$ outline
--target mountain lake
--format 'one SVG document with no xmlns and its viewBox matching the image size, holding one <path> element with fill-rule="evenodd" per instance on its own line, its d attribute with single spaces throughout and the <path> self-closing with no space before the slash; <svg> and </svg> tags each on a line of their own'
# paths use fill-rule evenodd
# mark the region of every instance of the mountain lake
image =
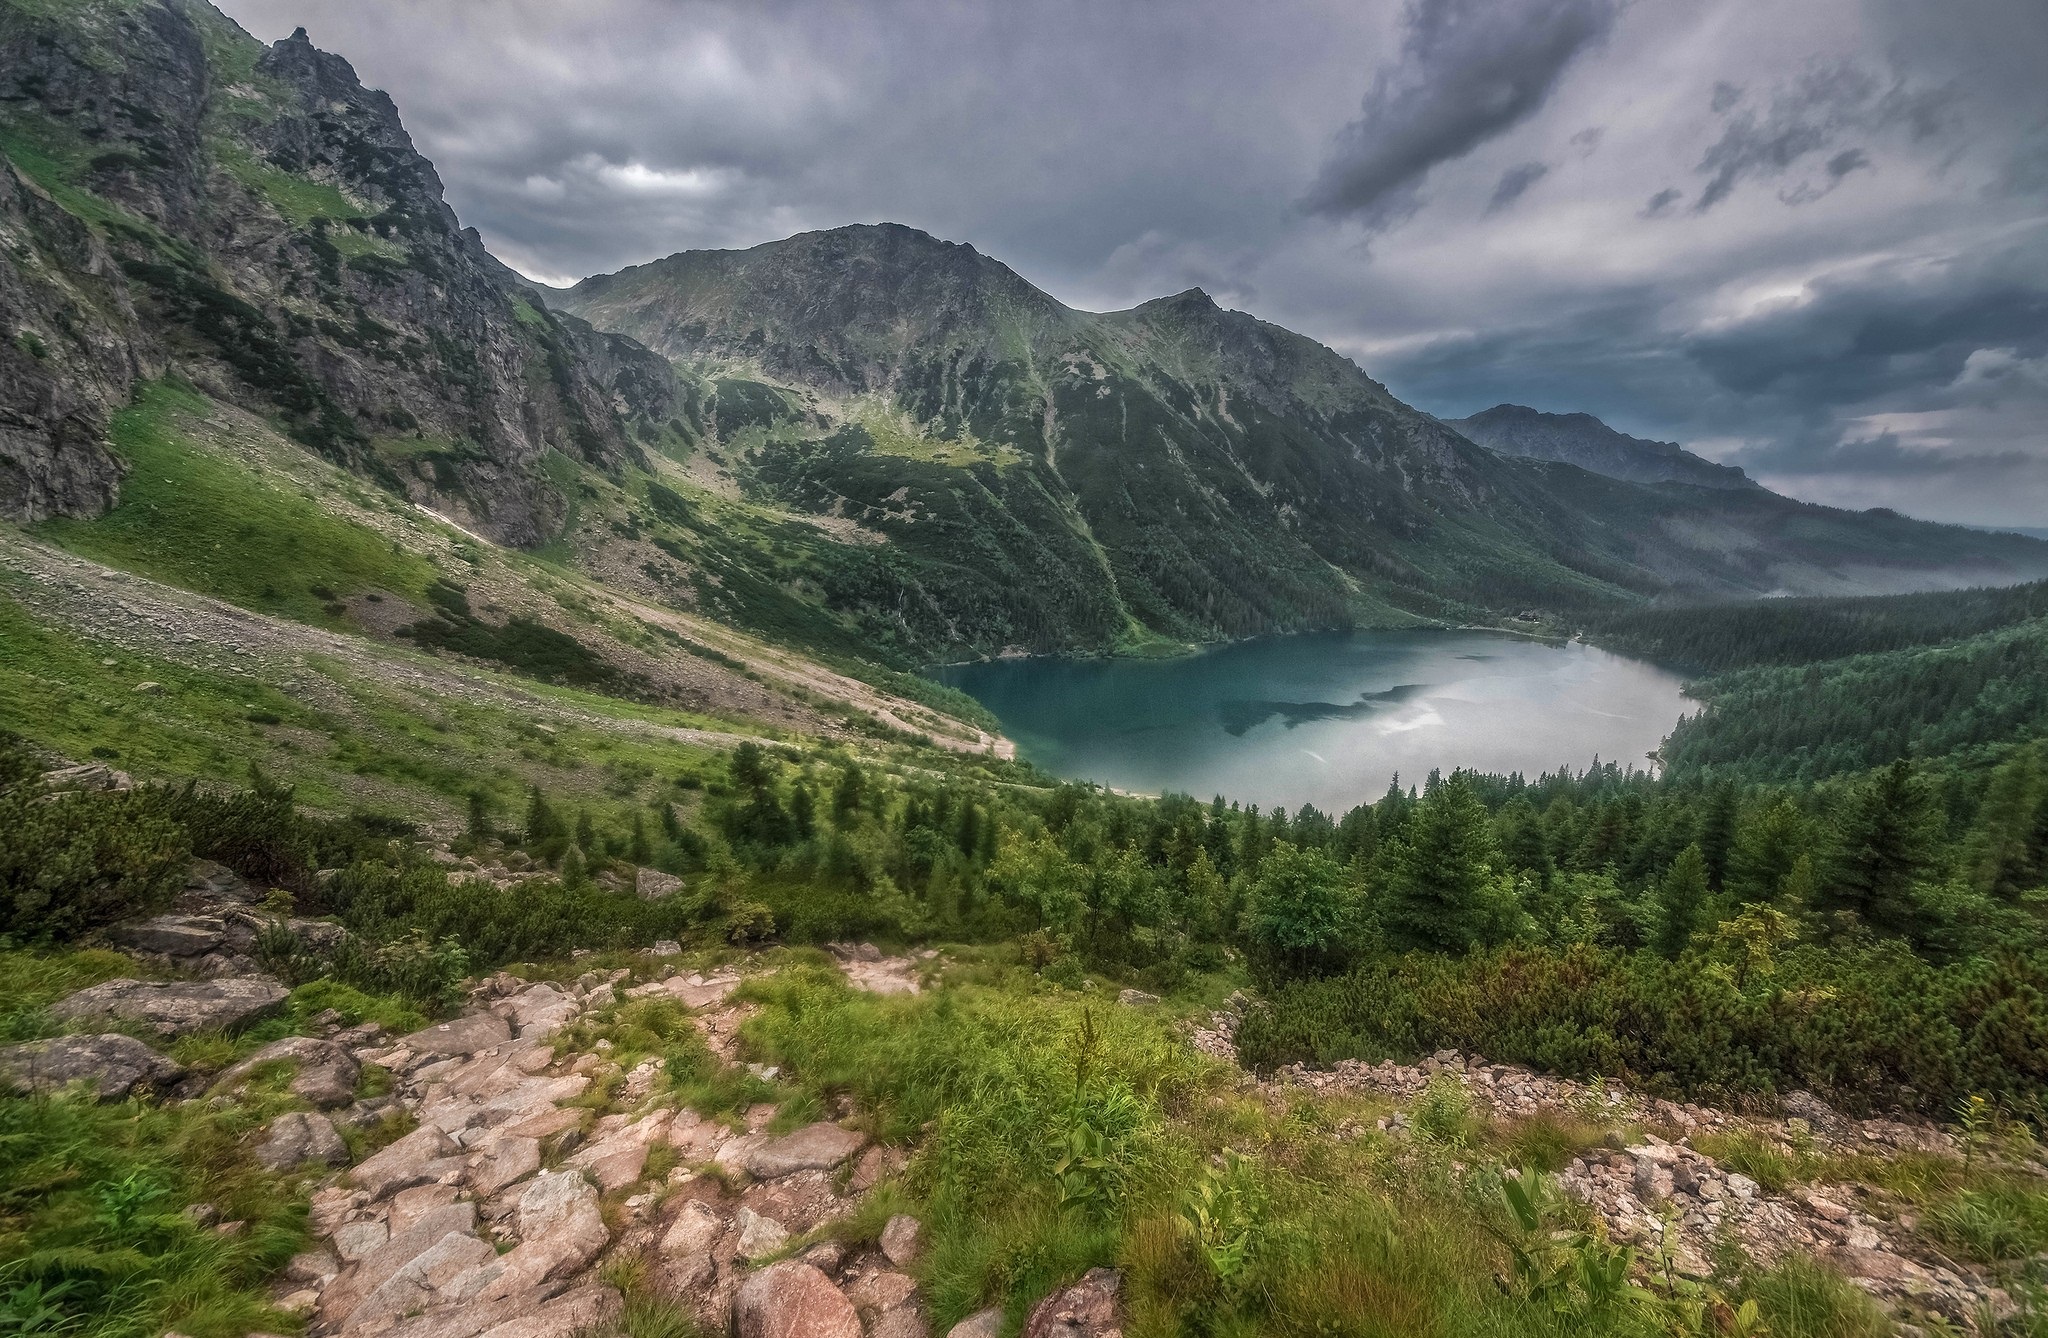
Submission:
<svg viewBox="0 0 2048 1338">
<path fill-rule="evenodd" d="M 1139 793 L 1181 792 L 1206 800 L 1213 794 L 1292 809 L 1309 802 L 1333 816 L 1380 796 L 1397 774 L 1404 786 L 1420 784 L 1432 768 L 1535 775 L 1562 767 L 1581 769 L 1598 760 L 1642 767 L 1681 716 L 1697 708 L 1682 696 L 1683 678 L 1665 669 L 1578 643 L 1556 644 L 1479 631 L 1362 631 L 1267 637 L 1166 660 L 1027 658 L 948 666 L 936 676 L 975 697 L 996 715 L 1024 758 L 1055 775 Z"/>
</svg>

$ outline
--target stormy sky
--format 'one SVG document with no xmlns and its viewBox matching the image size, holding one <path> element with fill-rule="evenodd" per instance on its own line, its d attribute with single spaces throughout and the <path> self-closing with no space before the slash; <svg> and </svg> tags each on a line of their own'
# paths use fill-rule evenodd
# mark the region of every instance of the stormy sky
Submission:
<svg viewBox="0 0 2048 1338">
<path fill-rule="evenodd" d="M 1555 411 L 1587 410 L 1634 434 L 1681 441 L 1802 498 L 1971 523 L 2048 526 L 2048 5 L 2032 0 L 1012 0 L 733 0 L 221 0 L 229 13 L 266 41 L 300 26 L 392 95 L 459 212 L 509 264 L 555 283 L 695 247 L 736 247 L 848 222 L 894 220 L 977 246 L 1076 307 L 1109 310 L 1200 284 L 1219 301 L 1325 340 L 1417 406 L 1450 418 L 1506 400 Z"/>
</svg>

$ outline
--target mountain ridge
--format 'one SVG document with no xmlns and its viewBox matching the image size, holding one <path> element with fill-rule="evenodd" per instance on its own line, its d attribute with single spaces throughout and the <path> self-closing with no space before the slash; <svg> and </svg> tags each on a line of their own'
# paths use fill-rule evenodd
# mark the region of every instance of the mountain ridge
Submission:
<svg viewBox="0 0 2048 1338">
<path fill-rule="evenodd" d="M 802 410 L 750 437 L 732 477 L 749 494 L 802 512 L 829 509 L 883 529 L 892 543 L 957 567 L 963 556 L 1000 584 L 1013 574 L 983 540 L 1018 487 L 1033 486 L 1036 514 L 1064 527 L 1068 575 L 1087 581 L 1089 553 L 1107 570 L 1102 597 L 1149 634 L 1186 642 L 1354 622 L 1501 620 L 1529 610 L 1555 617 L 1667 595 L 1711 596 L 1878 591 L 1949 579 L 1933 569 L 1968 566 L 1971 579 L 2020 579 L 2043 557 L 2020 544 L 1983 544 L 1956 531 L 1814 507 L 1750 486 L 1711 496 L 1663 481 L 1645 484 L 1491 450 L 1400 401 L 1349 359 L 1303 335 L 1218 305 L 1199 287 L 1107 314 L 1070 309 L 981 252 L 893 223 L 806 233 L 738 251 L 684 252 L 549 294 L 549 304 L 646 344 L 689 375 L 774 381 L 802 402 Z M 859 422 L 877 403 L 931 444 L 970 440 L 1012 455 L 1005 471 L 920 475 L 898 462 L 883 469 Z M 941 493 L 981 519 L 961 519 L 961 542 L 944 549 L 884 505 L 897 491 Z M 1079 648 L 1005 634 L 997 617 L 969 645 Z"/>
<path fill-rule="evenodd" d="M 1560 414 L 1504 403 L 1465 418 L 1444 420 L 1446 424 L 1484 447 L 1506 455 L 1567 463 L 1623 481 L 1646 483 L 1674 482 L 1729 489 L 1761 487 L 1739 468 L 1706 460 L 1673 442 L 1661 442 L 1625 435 L 1584 411 Z"/>
</svg>

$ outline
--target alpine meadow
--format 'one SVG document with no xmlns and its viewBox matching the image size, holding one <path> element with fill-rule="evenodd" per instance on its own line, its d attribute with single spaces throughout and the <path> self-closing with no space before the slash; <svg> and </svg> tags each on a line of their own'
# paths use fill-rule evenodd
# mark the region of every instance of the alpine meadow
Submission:
<svg viewBox="0 0 2048 1338">
<path fill-rule="evenodd" d="M 2028 0 L 1972 0 L 1936 23 L 1882 0 L 1661 11 L 1602 0 L 1383 0 L 1347 7 L 897 3 L 408 5 L 377 0 L 0 0 L 0 1338 L 1578 1338 L 2040 1338 L 2048 1327 L 2048 421 L 2048 21 Z"/>
</svg>

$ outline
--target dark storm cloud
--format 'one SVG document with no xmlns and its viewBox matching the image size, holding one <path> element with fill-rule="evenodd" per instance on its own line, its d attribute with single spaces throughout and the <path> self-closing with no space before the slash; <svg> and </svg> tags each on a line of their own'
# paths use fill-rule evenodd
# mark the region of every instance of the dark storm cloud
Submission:
<svg viewBox="0 0 2048 1338">
<path fill-rule="evenodd" d="M 1710 177 L 1693 208 L 1703 213 L 1728 198 L 1744 179 L 1781 177 L 1808 156 L 1833 146 L 1844 134 L 1907 126 L 1915 139 L 1926 139 L 1944 128 L 1943 112 L 1952 100 L 1951 89 L 1915 87 L 1898 77 L 1887 80 L 1855 62 L 1812 65 L 1773 97 L 1767 110 L 1741 107 L 1742 91 L 1725 84 L 1716 85 L 1709 107 L 1728 118 L 1719 139 L 1707 150 L 1697 169 Z M 1802 182 L 1779 194 L 1788 203 L 1803 203 L 1821 196 L 1853 168 L 1870 165 L 1867 155 L 1858 149 L 1837 154 L 1825 165 L 1826 184 Z"/>
<path fill-rule="evenodd" d="M 1813 281 L 1798 298 L 1766 305 L 1744 319 L 1687 338 L 1685 350 L 1720 386 L 1742 395 L 1770 394 L 1813 407 L 1854 405 L 1922 385 L 1947 385 L 1960 376 L 1970 355 L 1982 348 L 2012 348 L 2030 357 L 2048 353 L 2048 228 L 2035 227 L 2010 238 L 1981 240 L 1966 252 L 1935 258 L 1904 256 Z"/>
<path fill-rule="evenodd" d="M 1416 209 L 1420 184 L 1436 166 L 1461 157 L 1534 115 L 1544 104 L 1571 62 L 1610 33 L 1618 10 L 1612 0 L 1413 0 L 1406 12 L 1406 29 L 1400 59 L 1376 72 L 1358 118 L 1340 132 L 1338 149 L 1323 167 L 1304 204 L 1312 213 L 1353 218 L 1371 228 L 1387 227 Z"/>
<path fill-rule="evenodd" d="M 1549 172 L 1548 166 L 1540 161 L 1531 161 L 1512 167 L 1502 174 L 1489 201 L 1486 212 L 1490 215 L 1497 213 L 1510 206 L 1532 186 Z"/>
</svg>

